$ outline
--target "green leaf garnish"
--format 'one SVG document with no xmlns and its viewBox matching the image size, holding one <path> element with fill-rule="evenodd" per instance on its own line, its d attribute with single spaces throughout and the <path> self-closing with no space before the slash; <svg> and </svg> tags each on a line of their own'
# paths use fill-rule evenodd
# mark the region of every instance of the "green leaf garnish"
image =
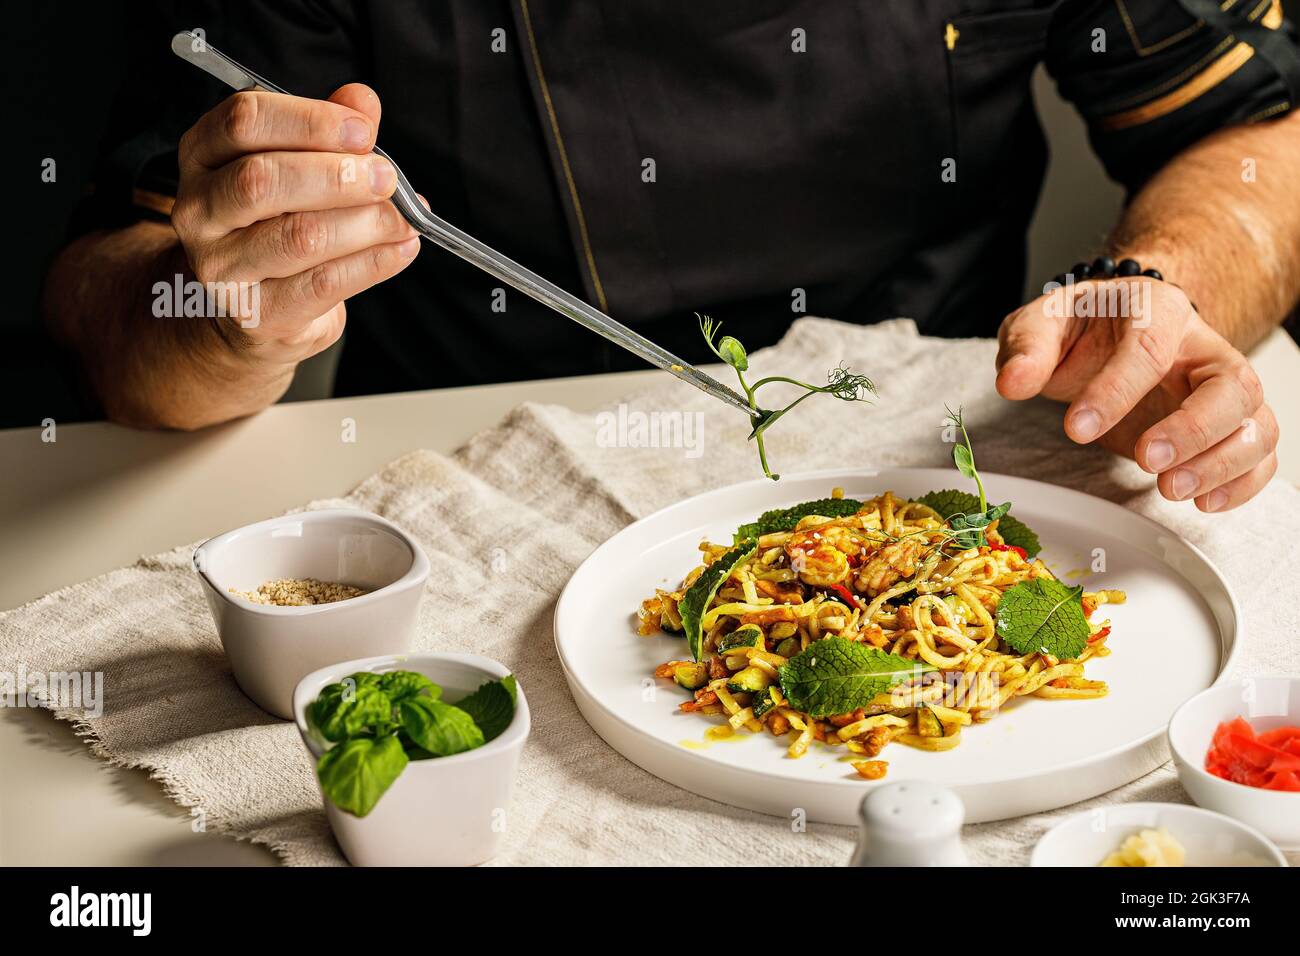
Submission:
<svg viewBox="0 0 1300 956">
<path fill-rule="evenodd" d="M 396 735 L 390 734 L 382 737 L 358 737 L 339 744 L 324 753 L 318 762 L 317 774 L 323 792 L 339 808 L 358 817 L 366 816 L 407 765 L 408 759 Z"/>
<path fill-rule="evenodd" d="M 1044 653 L 1062 660 L 1073 660 L 1085 649 L 1090 630 L 1081 605 L 1082 585 L 1070 588 L 1051 578 L 1035 578 L 1017 583 L 1003 594 L 997 608 L 995 625 L 998 636 L 1021 654 Z"/>
<path fill-rule="evenodd" d="M 435 699 L 441 697 L 441 689 L 423 674 L 410 671 L 394 671 L 380 675 L 379 686 L 395 704 L 406 698 L 422 695 Z"/>
<path fill-rule="evenodd" d="M 746 541 L 724 554 L 706 569 L 684 595 L 678 607 L 691 653 L 696 661 L 700 660 L 702 649 L 702 619 L 719 588 L 735 569 L 754 555 L 757 549 L 757 541 Z"/>
<path fill-rule="evenodd" d="M 834 519 L 856 514 L 862 507 L 862 502 L 845 498 L 826 498 L 806 502 L 786 508 L 766 511 L 752 522 L 742 525 L 735 533 L 734 540 L 737 544 L 745 540 L 756 539 L 762 535 L 793 530 L 800 520 L 810 515 L 816 515 Z"/>
<path fill-rule="evenodd" d="M 930 491 L 914 500 L 931 508 L 946 521 L 958 515 L 966 515 L 977 512 L 980 500 L 971 493 L 953 489 Z M 1013 515 L 1005 512 L 998 520 L 998 531 L 1006 544 L 1024 549 L 1028 558 L 1032 560 L 1041 550 L 1041 544 L 1036 534 Z"/>
<path fill-rule="evenodd" d="M 501 733 L 513 718 L 517 692 L 514 676 L 486 683 L 456 706 L 440 701 L 441 688 L 419 672 L 395 671 L 382 674 L 362 672 L 325 687 L 306 709 L 307 724 L 335 745 L 321 755 L 316 766 L 323 793 L 339 808 L 358 816 L 367 815 L 411 759 L 428 759 L 472 750 Z"/>
<path fill-rule="evenodd" d="M 317 728 L 327 741 L 338 742 L 366 731 L 381 732 L 392 723 L 393 703 L 389 696 L 380 688 L 378 675 L 362 673 L 351 675 L 343 681 L 326 686 L 306 710 L 306 718 L 309 726 Z"/>
<path fill-rule="evenodd" d="M 456 703 L 456 707 L 466 712 L 480 729 L 485 743 L 502 734 L 513 718 L 516 702 L 516 683 L 513 674 L 499 680 L 484 683 L 474 692 Z"/>
<path fill-rule="evenodd" d="M 910 660 L 842 637 L 829 637 L 815 642 L 778 669 L 781 690 L 792 708 L 819 717 L 850 712 L 869 705 L 876 696 L 907 680 L 914 679 L 937 668 L 923 662 Z"/>
<path fill-rule="evenodd" d="M 485 734 L 476 724 L 470 714 L 456 706 L 424 697 L 416 697 L 400 702 L 399 707 L 403 731 L 422 749 L 439 756 L 446 756 L 477 748 L 485 743 Z"/>
<path fill-rule="evenodd" d="M 764 475 L 776 481 L 780 476 L 771 472 L 767 462 L 764 435 L 770 426 L 813 394 L 827 394 L 848 402 L 867 401 L 876 388 L 868 377 L 854 373 L 842 365 L 830 371 L 826 385 L 814 385 L 782 376 L 769 376 L 749 385 L 743 373 L 749 369 L 748 354 L 739 341 L 732 336 L 725 336 L 715 345 L 714 338 L 721 326 L 709 317 L 696 314 L 700 329 L 710 349 L 721 360 L 735 369 L 739 382 L 752 411 L 753 429 L 749 437 L 756 442 Z M 785 383 L 801 388 L 805 391 L 783 408 L 773 411 L 763 409 L 758 405 L 757 394 L 762 387 L 777 382 Z"/>
</svg>

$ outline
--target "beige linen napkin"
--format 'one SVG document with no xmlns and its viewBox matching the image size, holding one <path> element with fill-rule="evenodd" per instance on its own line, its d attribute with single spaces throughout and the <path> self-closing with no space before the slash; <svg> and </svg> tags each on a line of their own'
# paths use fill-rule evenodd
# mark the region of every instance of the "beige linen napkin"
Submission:
<svg viewBox="0 0 1300 956">
<path fill-rule="evenodd" d="M 418 450 L 394 462 L 343 498 L 309 505 L 372 509 L 403 526 L 421 542 L 433 565 L 416 642 L 422 650 L 472 651 L 497 658 L 515 671 L 531 702 L 535 725 L 523 761 L 500 862 L 509 864 L 834 865 L 848 861 L 854 835 L 850 829 L 812 823 L 802 832 L 790 820 L 737 810 L 693 795 L 644 772 L 607 746 L 578 715 L 555 655 L 551 621 L 555 601 L 573 570 L 590 551 L 630 521 L 690 495 L 760 475 L 743 419 L 685 385 L 667 381 L 626 401 L 630 411 L 704 413 L 703 456 L 690 459 L 684 449 L 605 447 L 597 417 L 551 406 L 525 405 L 450 457 Z M 876 377 L 882 391 L 872 408 L 815 397 L 773 431 L 768 449 L 775 470 L 789 472 L 830 467 L 945 466 L 952 447 L 938 440 L 945 404 L 963 405 L 983 469 L 1044 480 L 1110 499 L 1161 522 L 1209 553 L 1235 588 L 1246 618 L 1240 673 L 1300 672 L 1300 593 L 1295 578 L 1260 571 L 1300 566 L 1300 539 L 1282 531 L 1300 511 L 1300 492 L 1278 481 L 1232 515 L 1214 518 L 1163 500 L 1135 464 L 1067 441 L 1060 430 L 1061 407 L 1044 402 L 1011 404 L 992 391 L 992 341 L 925 339 L 904 319 L 868 328 L 804 318 L 779 345 L 751 356 L 754 369 L 817 381 L 842 360 Z M 184 546 L 53 594 L 0 616 L 0 669 L 104 671 L 106 710 L 96 719 L 63 709 L 98 755 L 117 765 L 147 768 L 179 804 L 201 808 L 213 829 L 268 845 L 289 864 L 341 864 L 320 805 L 310 763 L 293 726 L 269 717 L 245 698 L 233 682 Z M 1133 800 L 1186 801 L 1169 766 L 1078 808 L 965 828 L 974 863 L 1023 864 L 1036 838 L 1069 810 Z"/>
</svg>

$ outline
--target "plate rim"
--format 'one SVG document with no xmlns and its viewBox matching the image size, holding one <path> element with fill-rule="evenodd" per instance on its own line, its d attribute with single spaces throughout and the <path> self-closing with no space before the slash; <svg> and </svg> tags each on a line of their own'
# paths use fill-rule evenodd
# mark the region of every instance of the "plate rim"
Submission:
<svg viewBox="0 0 1300 956">
<path fill-rule="evenodd" d="M 1244 637 L 1243 621 L 1237 596 L 1219 567 L 1197 546 L 1163 524 L 1108 499 L 1042 480 L 996 472 L 981 472 L 986 485 L 1001 478 L 1034 484 L 1072 498 L 1098 502 L 1120 509 L 1155 532 L 1172 537 L 1195 556 L 1217 580 L 1227 598 L 1233 633 L 1230 647 L 1216 619 L 1220 661 L 1215 677 L 1200 693 L 1225 681 L 1241 650 Z M 677 500 L 627 524 L 596 546 L 574 569 L 559 596 L 552 617 L 553 643 L 572 697 L 590 728 L 612 749 L 635 764 L 642 766 L 605 738 L 583 712 L 574 684 L 577 679 L 561 643 L 559 622 L 566 603 L 577 600 L 573 582 L 607 545 L 628 531 L 701 499 L 759 487 L 780 487 L 769 479 L 757 478 L 722 486 Z M 1166 734 L 1175 709 L 1159 728 L 1141 737 L 1048 771 L 1034 771 L 992 781 L 957 785 L 963 787 L 985 787 L 1010 784 L 1043 777 L 1045 773 L 1071 773 L 1146 747 Z M 687 759 L 696 766 L 719 766 L 707 754 L 680 748 L 638 727 L 600 701 L 596 695 L 582 687 L 582 694 L 606 717 L 660 750 Z M 884 472 L 948 471 L 939 467 L 902 465 L 867 469 L 817 469 L 782 475 L 791 482 L 837 477 L 870 479 Z M 873 782 L 830 777 L 823 781 L 786 781 L 796 785 L 806 782 L 818 786 L 854 787 L 873 786 Z M 770 780 L 775 776 L 769 771 L 727 763 L 728 773 Z M 664 782 L 690 793 L 698 792 L 668 779 Z M 1165 563 L 1183 582 L 1192 583 L 1176 569 Z"/>
</svg>

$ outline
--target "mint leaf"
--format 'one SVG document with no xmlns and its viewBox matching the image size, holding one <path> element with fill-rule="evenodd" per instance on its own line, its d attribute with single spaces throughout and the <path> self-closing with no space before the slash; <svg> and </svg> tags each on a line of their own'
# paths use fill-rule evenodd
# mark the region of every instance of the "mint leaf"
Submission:
<svg viewBox="0 0 1300 956">
<path fill-rule="evenodd" d="M 317 774 L 323 792 L 339 808 L 358 817 L 366 816 L 401 773 L 409 761 L 396 735 L 378 737 L 362 737 L 346 741 L 325 752 L 318 761 Z"/>
<path fill-rule="evenodd" d="M 378 675 L 360 673 L 348 677 L 344 681 L 326 686 L 319 695 L 308 707 L 305 715 L 310 726 L 318 729 L 327 741 L 337 742 L 369 730 L 375 733 L 383 732 L 392 722 L 393 703 L 386 693 L 380 689 Z"/>
<path fill-rule="evenodd" d="M 1051 578 L 1036 578 L 1018 583 L 1003 593 L 996 612 L 996 633 L 1020 654 L 1045 653 L 1062 660 L 1073 660 L 1085 649 L 1090 630 L 1081 605 L 1082 586 L 1071 588 Z"/>
<path fill-rule="evenodd" d="M 473 693 L 458 701 L 455 706 L 467 713 L 481 731 L 485 742 L 493 739 L 501 734 L 513 719 L 516 702 L 516 683 L 513 674 L 499 680 L 484 683 Z"/>
<path fill-rule="evenodd" d="M 848 517 L 857 513 L 862 508 L 862 502 L 845 498 L 828 498 L 806 502 L 787 508 L 767 511 L 754 521 L 743 525 L 736 531 L 734 540 L 738 544 L 746 540 L 755 539 L 765 534 L 793 530 L 800 520 L 809 515 L 817 515 L 832 518 Z"/>
<path fill-rule="evenodd" d="M 425 697 L 416 697 L 401 701 L 399 711 L 403 728 L 412 741 L 422 749 L 438 756 L 447 756 L 477 748 L 485 742 L 483 733 L 468 713 L 458 707 Z"/>
<path fill-rule="evenodd" d="M 954 489 L 932 491 L 914 500 L 930 507 L 946 520 L 956 515 L 978 514 L 979 502 L 977 495 Z M 1034 532 L 1012 515 L 1006 513 L 999 518 L 998 532 L 1006 544 L 1023 548 L 1028 559 L 1033 559 L 1041 550 L 1040 541 Z"/>
<path fill-rule="evenodd" d="M 678 607 L 690 649 L 695 661 L 699 661 L 702 650 L 702 619 L 720 586 L 731 575 L 732 571 L 753 556 L 757 548 L 757 541 L 747 541 L 725 553 L 706 569 L 687 591 Z"/>
<path fill-rule="evenodd" d="M 873 698 L 900 683 L 937 668 L 923 662 L 909 660 L 854 641 L 839 637 L 828 637 L 813 643 L 778 669 L 781 691 L 794 709 L 819 717 L 845 713 L 869 705 Z"/>
<path fill-rule="evenodd" d="M 394 704 L 406 698 L 418 696 L 423 692 L 430 698 L 436 699 L 441 696 L 441 688 L 424 675 L 416 672 L 406 671 L 393 671 L 381 675 L 379 685 Z"/>
</svg>

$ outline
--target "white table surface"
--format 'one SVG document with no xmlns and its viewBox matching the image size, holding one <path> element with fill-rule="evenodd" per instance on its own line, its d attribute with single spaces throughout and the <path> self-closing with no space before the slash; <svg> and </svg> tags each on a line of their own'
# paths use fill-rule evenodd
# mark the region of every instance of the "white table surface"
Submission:
<svg viewBox="0 0 1300 956">
<path fill-rule="evenodd" d="M 197 540 L 315 499 L 340 495 L 391 460 L 416 447 L 449 452 L 526 400 L 595 410 L 652 381 L 662 373 L 647 371 L 575 378 L 280 405 L 248 419 L 193 434 L 133 431 L 104 423 L 59 426 L 55 443 L 42 442 L 40 428 L 0 430 L 0 608 L 12 608 L 59 588 L 188 541 Z M 175 805 L 143 771 L 116 769 L 93 757 L 68 725 L 39 710 L 0 709 L 0 865 L 256 865 L 276 862 L 269 849 L 198 831 L 187 810 Z M 1300 351 L 1280 330 L 1251 355 L 1282 426 L 1281 474 L 1300 485 Z M 341 441 L 344 418 L 355 420 L 356 442 Z"/>
</svg>

